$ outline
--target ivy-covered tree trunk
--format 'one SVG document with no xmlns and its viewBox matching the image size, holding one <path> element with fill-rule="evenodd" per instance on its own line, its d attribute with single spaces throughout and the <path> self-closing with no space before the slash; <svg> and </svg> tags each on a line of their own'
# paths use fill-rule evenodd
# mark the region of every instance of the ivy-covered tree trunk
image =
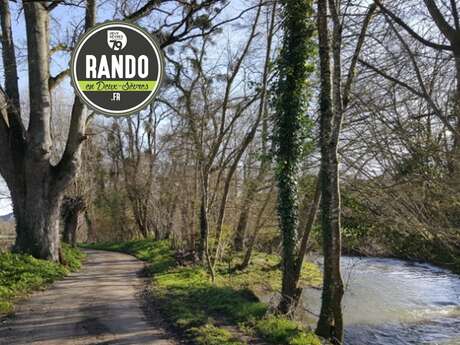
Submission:
<svg viewBox="0 0 460 345">
<path fill-rule="evenodd" d="M 311 41 L 314 31 L 311 19 L 312 13 L 312 0 L 286 0 L 281 2 L 283 7 L 283 22 L 284 34 L 282 47 L 278 62 L 278 80 L 276 92 L 276 113 L 274 121 L 274 138 L 276 162 L 276 173 L 278 192 L 278 206 L 279 224 L 282 235 L 283 261 L 283 270 L 281 300 L 278 308 L 281 313 L 289 313 L 293 308 L 301 291 L 298 287 L 298 280 L 296 274 L 298 210 L 297 187 L 298 164 L 302 151 L 304 134 L 302 130 L 305 121 L 308 92 L 308 78 L 312 70 L 308 62 L 313 53 L 313 45 Z"/>
</svg>

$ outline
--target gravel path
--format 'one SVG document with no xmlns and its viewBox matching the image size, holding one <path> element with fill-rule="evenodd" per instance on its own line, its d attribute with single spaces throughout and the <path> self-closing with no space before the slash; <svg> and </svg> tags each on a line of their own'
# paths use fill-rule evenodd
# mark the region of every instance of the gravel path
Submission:
<svg viewBox="0 0 460 345">
<path fill-rule="evenodd" d="M 28 299 L 17 306 L 15 316 L 3 322 L 0 326 L 0 345 L 168 345 L 178 345 L 162 327 L 160 316 L 150 315 L 147 319 L 142 309 L 142 292 L 145 286 L 145 280 L 139 275 L 144 263 L 131 256 L 119 253 L 87 250 L 88 257 L 83 269 L 54 284 L 46 291 L 35 293 Z"/>
</svg>

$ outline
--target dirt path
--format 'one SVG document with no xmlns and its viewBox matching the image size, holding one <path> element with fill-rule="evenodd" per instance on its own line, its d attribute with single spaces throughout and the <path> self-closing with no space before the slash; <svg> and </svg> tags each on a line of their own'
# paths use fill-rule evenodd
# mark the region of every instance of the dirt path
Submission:
<svg viewBox="0 0 460 345">
<path fill-rule="evenodd" d="M 143 263 L 131 256 L 118 253 L 88 250 L 88 257 L 84 268 L 79 272 L 69 276 L 43 292 L 36 293 L 17 307 L 16 316 L 0 325 L 0 345 L 7 345 L 170 345 L 177 345 L 161 326 L 160 318 L 151 315 L 148 320 L 141 309 L 142 304 L 140 295 L 145 285 L 144 279 L 138 276 L 143 267 Z"/>
</svg>

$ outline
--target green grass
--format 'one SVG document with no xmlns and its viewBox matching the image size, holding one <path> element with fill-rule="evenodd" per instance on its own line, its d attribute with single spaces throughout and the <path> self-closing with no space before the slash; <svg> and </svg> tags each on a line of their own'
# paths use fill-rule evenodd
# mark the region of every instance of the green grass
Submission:
<svg viewBox="0 0 460 345">
<path fill-rule="evenodd" d="M 168 241 L 137 240 L 124 243 L 115 244 L 105 243 L 86 246 L 92 248 L 119 251 L 131 254 L 152 264 L 149 270 L 153 276 L 151 290 L 163 314 L 172 324 L 190 337 L 197 345 L 238 345 L 243 344 L 226 330 L 216 327 L 216 320 L 239 328 L 242 332 L 255 333 L 272 344 L 287 345 L 320 345 L 319 339 L 312 333 L 302 327 L 298 323 L 281 316 L 270 315 L 266 304 L 259 301 L 254 293 L 254 289 L 279 289 L 281 278 L 279 267 L 280 259 L 273 255 L 256 253 L 250 267 L 243 271 L 233 270 L 233 263 L 228 261 L 217 267 L 218 277 L 213 285 L 206 270 L 199 265 L 184 267 L 176 265 L 170 245 Z M 322 281 L 319 269 L 311 263 L 305 263 L 301 282 L 305 285 L 318 285 Z M 239 262 L 240 258 L 236 258 L 235 264 Z"/>
<path fill-rule="evenodd" d="M 200 327 L 191 328 L 189 331 L 190 336 L 194 339 L 197 344 L 204 345 L 246 345 L 234 337 L 232 335 L 228 330 L 222 329 L 209 324 L 205 325 Z"/>
<path fill-rule="evenodd" d="M 224 263 L 217 266 L 218 278 L 224 284 L 237 287 L 246 287 L 254 290 L 273 291 L 280 291 L 282 275 L 280 270 L 281 260 L 279 256 L 259 252 L 255 252 L 252 257 L 251 263 L 247 269 L 243 270 L 235 270 L 232 268 L 242 261 L 242 256 L 238 255 Z M 304 262 L 302 271 L 300 284 L 304 286 L 309 286 L 320 287 L 322 283 L 322 274 L 317 265 L 310 262 Z"/>
<path fill-rule="evenodd" d="M 14 302 L 19 298 L 24 296 L 32 291 L 43 288 L 54 281 L 67 275 L 70 271 L 74 271 L 79 268 L 84 257 L 83 253 L 64 244 L 62 254 L 65 265 L 43 260 L 36 259 L 29 255 L 19 254 L 15 254 L 8 252 L 0 252 L 0 316 L 11 313 L 14 308 Z"/>
<path fill-rule="evenodd" d="M 305 332 L 297 322 L 279 316 L 271 315 L 255 322 L 255 328 L 260 335 L 269 342 L 273 344 L 298 345 L 321 345 L 320 339 L 310 332 Z"/>
</svg>

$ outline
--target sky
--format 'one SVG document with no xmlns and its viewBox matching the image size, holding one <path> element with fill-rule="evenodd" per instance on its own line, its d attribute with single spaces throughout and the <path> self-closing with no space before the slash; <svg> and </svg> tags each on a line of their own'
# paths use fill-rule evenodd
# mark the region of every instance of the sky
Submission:
<svg viewBox="0 0 460 345">
<path fill-rule="evenodd" d="M 9 199 L 5 199 L 6 195 L 5 196 L 2 194 L 6 193 L 5 194 L 7 193 L 7 188 L 2 178 L 0 176 L 0 215 L 2 215 L 7 214 L 12 212 L 11 204 Z"/>
</svg>

